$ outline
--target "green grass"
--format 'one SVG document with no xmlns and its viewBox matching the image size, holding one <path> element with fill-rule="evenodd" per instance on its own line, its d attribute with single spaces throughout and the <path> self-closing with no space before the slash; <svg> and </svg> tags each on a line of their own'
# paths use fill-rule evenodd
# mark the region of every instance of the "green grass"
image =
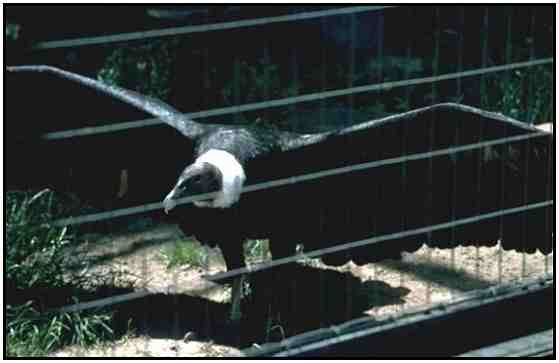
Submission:
<svg viewBox="0 0 559 363">
<path fill-rule="evenodd" d="M 111 316 L 107 311 L 99 312 L 56 313 L 51 311 L 56 307 L 47 305 L 49 300 L 40 294 L 44 291 L 71 291 L 77 294 L 71 298 L 77 302 L 79 293 L 83 291 L 83 284 L 87 281 L 71 277 L 68 267 L 72 264 L 76 267 L 76 261 L 83 266 L 87 266 L 87 259 L 70 249 L 74 238 L 68 229 L 49 226 L 48 222 L 56 216 L 62 215 L 69 204 L 50 190 L 46 189 L 38 192 L 9 192 L 5 193 L 6 241 L 5 247 L 6 321 L 6 357 L 44 356 L 67 344 L 86 346 L 97 343 L 112 336 L 113 332 L 109 324 Z"/>
<path fill-rule="evenodd" d="M 181 239 L 175 241 L 161 251 L 168 268 L 172 268 L 178 266 L 187 266 L 204 268 L 208 268 L 210 257 L 208 250 L 194 239 Z M 269 259 L 269 248 L 267 240 L 249 240 L 244 245 L 244 249 L 245 259 L 247 263 L 254 263 Z"/>
<path fill-rule="evenodd" d="M 181 239 L 182 240 L 177 240 L 167 247 L 162 250 L 162 254 L 168 268 L 171 268 L 179 266 L 188 266 L 205 268 L 207 265 L 208 253 L 204 247 L 194 240 L 189 239 L 185 240 Z"/>
</svg>

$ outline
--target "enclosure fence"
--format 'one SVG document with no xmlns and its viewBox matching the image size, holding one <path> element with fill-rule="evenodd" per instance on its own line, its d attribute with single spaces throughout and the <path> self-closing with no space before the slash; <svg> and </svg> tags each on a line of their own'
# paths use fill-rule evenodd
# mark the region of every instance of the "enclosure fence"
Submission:
<svg viewBox="0 0 559 363">
<path fill-rule="evenodd" d="M 400 87 L 435 83 L 448 80 L 456 80 L 458 91 L 461 86 L 461 80 L 467 77 L 481 77 L 490 74 L 544 65 L 554 64 L 554 58 L 534 59 L 533 49 L 529 60 L 490 66 L 486 65 L 488 39 L 481 39 L 483 63 L 481 68 L 438 75 L 438 68 L 435 63 L 433 76 L 355 86 L 350 83 L 346 88 L 299 95 L 284 98 L 187 113 L 192 119 L 235 114 L 328 99 L 343 96 L 350 96 L 361 93 L 385 91 Z M 193 35 L 203 32 L 262 26 L 274 23 L 289 22 L 345 15 L 351 17 L 352 26 L 356 25 L 354 14 L 366 12 L 383 11 L 388 6 L 353 6 L 329 10 L 305 12 L 287 15 L 192 26 L 186 26 L 85 38 L 39 42 L 33 46 L 33 50 L 42 50 L 77 47 L 142 40 L 159 37 Z M 446 223 L 434 224 L 426 227 L 406 230 L 310 251 L 303 252 L 290 256 L 216 274 L 206 277 L 209 281 L 217 282 L 243 275 L 266 270 L 288 264 L 393 239 L 418 235 L 486 220 L 554 205 L 552 186 L 546 189 L 547 200 L 540 202 L 459 219 L 454 218 Z M 529 134 L 504 137 L 489 141 L 482 141 L 475 143 L 358 164 L 283 178 L 245 186 L 242 192 L 246 193 L 309 181 L 357 171 L 405 163 L 416 160 L 430 159 L 521 141 L 550 137 L 548 132 L 534 132 Z M 148 119 L 45 133 L 41 138 L 53 141 L 145 127 L 162 124 L 157 118 Z M 108 220 L 162 209 L 162 202 L 155 202 L 132 207 L 58 219 L 51 222 L 52 226 L 69 226 Z M 62 312 L 74 312 L 87 309 L 104 307 L 147 296 L 152 293 L 145 289 L 130 293 L 66 306 L 56 310 Z M 216 193 L 206 193 L 180 199 L 177 204 L 185 204 L 211 197 Z M 507 22 L 507 42 L 506 47 L 507 59 L 511 60 L 510 49 L 512 30 L 510 13 Z M 460 43 L 457 61 L 461 70 L 463 50 Z M 475 112 L 472 107 L 457 105 L 461 110 Z M 489 17 L 487 9 L 482 23 L 487 27 Z M 440 42 L 436 41 L 435 55 L 439 52 Z M 349 339 L 349 336 L 341 336 L 335 339 Z M 550 154 L 549 169 L 553 168 Z M 408 57 L 412 53 L 408 45 Z M 531 25 L 533 31 L 535 15 Z M 545 257 L 546 272 L 548 261 Z M 315 344 L 328 344 L 327 341 Z M 391 115 L 384 119 L 390 121 Z M 500 256 L 498 263 L 503 263 Z"/>
</svg>

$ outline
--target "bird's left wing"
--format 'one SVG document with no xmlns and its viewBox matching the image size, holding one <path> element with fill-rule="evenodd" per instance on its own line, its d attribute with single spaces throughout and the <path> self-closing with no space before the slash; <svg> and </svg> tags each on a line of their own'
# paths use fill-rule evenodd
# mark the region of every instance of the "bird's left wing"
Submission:
<svg viewBox="0 0 559 363">
<path fill-rule="evenodd" d="M 552 198 L 549 193 L 553 136 L 536 128 L 497 114 L 455 104 L 441 104 L 412 111 L 322 134 L 295 136 L 286 134 L 282 142 L 283 150 L 256 161 L 246 175 L 264 180 L 285 178 L 290 183 L 274 190 L 258 192 L 261 199 L 287 213 L 275 218 L 290 219 L 284 223 L 298 233 L 290 239 L 314 241 L 313 249 L 327 247 L 329 243 L 351 241 L 446 223 L 545 202 Z M 363 247 L 361 256 L 368 256 L 369 261 L 380 260 L 403 251 L 413 251 L 424 243 L 434 247 L 448 248 L 461 244 L 495 244 L 501 239 L 504 248 L 532 252 L 536 249 L 549 253 L 552 244 L 548 218 L 553 206 L 546 207 L 481 221 L 453 228 L 442 228 L 410 238 L 386 241 L 384 247 Z M 497 141 L 508 137 L 518 137 L 505 144 Z M 477 147 L 471 146 L 481 142 L 498 142 Z M 455 147 L 462 148 L 453 153 L 449 150 Z M 532 134 L 533 138 L 521 139 Z"/>
</svg>

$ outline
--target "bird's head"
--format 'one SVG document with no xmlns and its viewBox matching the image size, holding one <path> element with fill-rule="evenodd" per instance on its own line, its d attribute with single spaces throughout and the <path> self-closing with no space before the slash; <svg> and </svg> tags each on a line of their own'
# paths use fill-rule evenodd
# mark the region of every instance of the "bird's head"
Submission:
<svg viewBox="0 0 559 363">
<path fill-rule="evenodd" d="M 217 192 L 217 195 L 211 199 L 193 202 L 198 207 L 223 208 L 227 208 L 231 206 L 239 200 L 242 189 L 245 179 L 245 174 L 242 166 L 233 155 L 225 151 L 213 149 L 199 156 L 194 163 L 190 165 L 181 173 L 175 186 L 163 201 L 165 212 L 167 213 L 175 207 L 178 199 L 199 194 L 213 192 Z"/>
</svg>

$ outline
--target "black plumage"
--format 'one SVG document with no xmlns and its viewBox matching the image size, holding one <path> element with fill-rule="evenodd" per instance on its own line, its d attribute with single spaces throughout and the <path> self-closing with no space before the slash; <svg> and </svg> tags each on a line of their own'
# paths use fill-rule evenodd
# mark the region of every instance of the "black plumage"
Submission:
<svg viewBox="0 0 559 363">
<path fill-rule="evenodd" d="M 172 213 L 186 233 L 195 235 L 200 241 L 220 246 L 229 269 L 243 266 L 243 241 L 253 238 L 269 238 L 273 258 L 294 254 L 296 244 L 304 244 L 307 251 L 356 240 L 419 228 L 552 199 L 553 162 L 552 133 L 531 139 L 363 170 L 243 194 L 239 201 L 227 208 L 198 208 L 192 205 L 178 206 Z M 500 115 L 457 104 L 439 104 L 333 131 L 315 134 L 299 134 L 252 126 L 235 126 L 196 123 L 160 101 L 48 66 L 9 67 L 8 71 L 45 72 L 97 90 L 100 94 L 118 99 L 156 117 L 176 129 L 194 143 L 190 150 L 168 150 L 181 155 L 186 165 L 213 148 L 231 153 L 243 167 L 247 177 L 245 185 L 361 163 L 420 153 L 506 137 L 534 133 L 540 130 Z M 460 245 L 490 246 L 500 241 L 505 250 L 552 253 L 552 205 L 505 216 L 379 243 L 323 256 L 325 263 L 339 265 L 351 260 L 361 264 L 399 257 L 402 251 L 414 252 L 425 243 L 431 247 L 450 248 Z M 209 191 L 217 186 L 197 188 L 181 191 L 181 197 L 196 191 Z"/>
</svg>

